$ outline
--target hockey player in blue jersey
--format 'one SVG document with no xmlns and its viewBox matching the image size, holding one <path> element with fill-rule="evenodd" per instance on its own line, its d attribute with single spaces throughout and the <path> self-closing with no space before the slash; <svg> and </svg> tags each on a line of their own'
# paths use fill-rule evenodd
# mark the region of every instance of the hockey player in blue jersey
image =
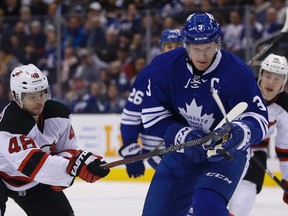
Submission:
<svg viewBox="0 0 288 216">
<path fill-rule="evenodd" d="M 133 85 L 125 107 L 122 114 L 121 121 L 121 133 L 123 142 L 123 146 L 119 150 L 120 155 L 125 158 L 137 155 L 142 153 L 146 153 L 152 150 L 158 146 L 162 141 L 162 139 L 158 137 L 147 135 L 144 130 L 141 119 L 142 99 L 147 86 L 146 84 L 148 79 L 147 74 L 144 69 L 138 76 L 135 81 Z M 165 29 L 162 33 L 160 38 L 160 42 L 161 52 L 164 53 L 174 49 L 182 45 L 183 38 L 180 29 Z M 126 165 L 128 176 L 136 178 L 144 175 L 145 167 L 143 161 L 139 161 Z M 155 169 L 162 158 L 155 156 L 155 157 L 148 159 L 148 163 Z M 139 135 L 142 143 L 142 149 L 137 142 Z"/>
<path fill-rule="evenodd" d="M 183 27 L 184 48 L 179 48 L 155 57 L 147 68 L 149 79 L 143 102 L 142 117 L 143 124 L 147 133 L 164 139 L 166 147 L 202 137 L 211 132 L 223 118 L 223 114 L 217 105 L 211 93 L 211 86 L 217 91 L 227 114 L 239 102 L 245 102 L 249 105 L 246 110 L 230 123 L 229 137 L 222 143 L 208 142 L 206 146 L 198 145 L 187 147 L 182 151 L 178 151 L 165 154 L 157 168 L 147 194 L 143 210 L 143 216 L 185 216 L 192 204 L 195 216 L 228 216 L 227 204 L 246 170 L 249 162 L 250 143 L 256 143 L 263 139 L 267 131 L 267 109 L 251 69 L 238 57 L 233 53 L 220 49 L 221 34 L 219 25 L 211 14 L 206 13 L 194 14 L 188 17 Z M 226 160 L 219 151 L 208 157 L 206 148 L 222 148 L 233 156 L 233 160 Z M 218 130 L 223 131 L 223 126 Z"/>
</svg>

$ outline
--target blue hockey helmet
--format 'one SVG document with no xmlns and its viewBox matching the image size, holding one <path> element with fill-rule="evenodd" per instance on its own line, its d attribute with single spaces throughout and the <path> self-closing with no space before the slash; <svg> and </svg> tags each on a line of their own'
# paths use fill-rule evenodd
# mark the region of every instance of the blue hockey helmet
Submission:
<svg viewBox="0 0 288 216">
<path fill-rule="evenodd" d="M 181 31 L 178 29 L 164 29 L 162 33 L 160 39 L 160 47 L 162 47 L 163 43 L 170 42 L 175 42 L 182 43 L 183 41 L 183 39 Z"/>
<path fill-rule="evenodd" d="M 183 27 L 183 29 L 184 43 L 189 44 L 204 44 L 209 43 L 215 41 L 219 39 L 221 35 L 220 27 L 218 23 L 217 23 L 212 15 L 208 13 L 194 13 L 190 15 L 189 15 Z"/>
</svg>

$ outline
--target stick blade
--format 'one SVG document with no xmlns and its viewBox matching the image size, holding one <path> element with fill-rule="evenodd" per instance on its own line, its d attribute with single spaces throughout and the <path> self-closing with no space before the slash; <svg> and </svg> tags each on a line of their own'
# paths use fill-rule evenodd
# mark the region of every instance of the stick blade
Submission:
<svg viewBox="0 0 288 216">
<path fill-rule="evenodd" d="M 240 115 L 247 109 L 248 105 L 246 102 L 241 102 L 236 105 L 236 106 L 232 108 L 226 116 L 229 122 L 230 122 L 236 118 L 236 117 Z M 225 123 L 226 119 L 222 119 L 222 121 L 217 125 L 215 129 L 219 128 L 220 127 Z"/>
<path fill-rule="evenodd" d="M 288 7 L 287 5 L 285 12 L 286 12 L 286 16 L 284 25 L 282 29 L 281 28 L 281 32 L 288 32 Z"/>
</svg>

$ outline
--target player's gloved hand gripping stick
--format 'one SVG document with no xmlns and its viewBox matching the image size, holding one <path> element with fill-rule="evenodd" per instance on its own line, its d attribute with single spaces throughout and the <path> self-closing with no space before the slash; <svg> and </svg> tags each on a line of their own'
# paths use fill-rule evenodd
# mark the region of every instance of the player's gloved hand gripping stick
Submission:
<svg viewBox="0 0 288 216">
<path fill-rule="evenodd" d="M 225 136 L 221 139 L 220 138 L 221 142 L 216 143 L 215 141 L 214 143 L 214 147 L 210 146 L 209 147 L 207 150 L 208 158 L 210 158 L 215 155 L 220 155 L 224 157 L 224 158 L 228 160 L 232 160 L 233 159 L 232 155 L 223 148 L 222 143 L 225 143 L 229 138 L 230 134 L 232 130 L 235 130 L 235 126 L 230 123 L 234 118 L 229 120 L 225 110 L 225 109 L 217 92 L 212 86 L 211 88 L 211 92 L 214 99 L 222 113 L 224 117 L 220 123 L 218 124 L 214 130 L 220 130 L 219 125 L 220 127 L 225 124 L 229 124 L 230 129 L 230 133 Z M 213 139 L 211 142 L 213 146 Z M 247 103 L 245 108 L 246 109 L 247 107 Z"/>
<path fill-rule="evenodd" d="M 213 131 L 201 138 L 191 140 L 183 143 L 162 148 L 157 148 L 154 150 L 145 154 L 142 154 L 127 158 L 101 165 L 101 167 L 106 168 L 111 168 L 123 165 L 137 161 L 150 158 L 154 156 L 161 155 L 167 153 L 184 149 L 190 147 L 194 145 L 201 145 L 206 143 L 212 141 L 211 143 L 216 143 L 222 139 L 225 135 L 229 134 L 230 128 L 229 122 L 241 114 L 245 111 L 247 107 L 247 103 L 245 102 L 239 102 L 241 103 L 237 104 L 215 128 L 216 129 L 221 128 L 217 131 Z M 159 147 L 163 145 L 162 141 L 160 144 L 159 142 Z M 211 152 L 211 155 L 215 155 L 215 153 Z M 222 154 L 223 156 L 225 151 L 224 150 Z M 220 149 L 220 146 L 217 148 Z M 222 125 L 225 124 L 224 126 Z"/>
<path fill-rule="evenodd" d="M 93 183 L 101 178 L 102 178 L 109 174 L 110 170 L 105 168 L 101 167 L 101 165 L 107 163 L 101 158 L 103 157 L 93 154 L 93 153 L 81 150 L 78 150 L 71 158 L 69 161 L 68 168 L 67 166 L 66 172 L 71 176 L 76 177 L 78 176 L 83 180 L 87 182 Z"/>
</svg>

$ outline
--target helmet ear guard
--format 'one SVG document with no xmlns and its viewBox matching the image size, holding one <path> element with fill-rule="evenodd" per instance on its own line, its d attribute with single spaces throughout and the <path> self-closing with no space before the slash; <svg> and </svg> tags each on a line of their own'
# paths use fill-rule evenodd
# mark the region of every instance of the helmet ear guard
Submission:
<svg viewBox="0 0 288 216">
<path fill-rule="evenodd" d="M 283 56 L 276 55 L 272 53 L 271 52 L 262 62 L 259 71 L 260 76 L 258 76 L 258 85 L 260 84 L 261 78 L 261 74 L 263 71 L 264 70 L 273 73 L 281 75 L 284 75 L 284 79 L 282 87 L 280 91 L 281 93 L 284 89 L 285 85 L 287 81 L 288 71 L 288 66 L 287 59 Z"/>
<path fill-rule="evenodd" d="M 47 100 L 49 97 L 49 86 L 47 77 L 34 65 L 32 64 L 28 64 L 30 65 L 24 65 L 14 68 L 15 69 L 11 72 L 10 79 L 10 88 L 15 101 L 16 101 L 18 105 L 22 108 L 23 106 L 22 99 L 23 101 L 23 93 L 29 93 L 38 92 L 42 90 L 47 90 L 48 95 Z"/>
</svg>

